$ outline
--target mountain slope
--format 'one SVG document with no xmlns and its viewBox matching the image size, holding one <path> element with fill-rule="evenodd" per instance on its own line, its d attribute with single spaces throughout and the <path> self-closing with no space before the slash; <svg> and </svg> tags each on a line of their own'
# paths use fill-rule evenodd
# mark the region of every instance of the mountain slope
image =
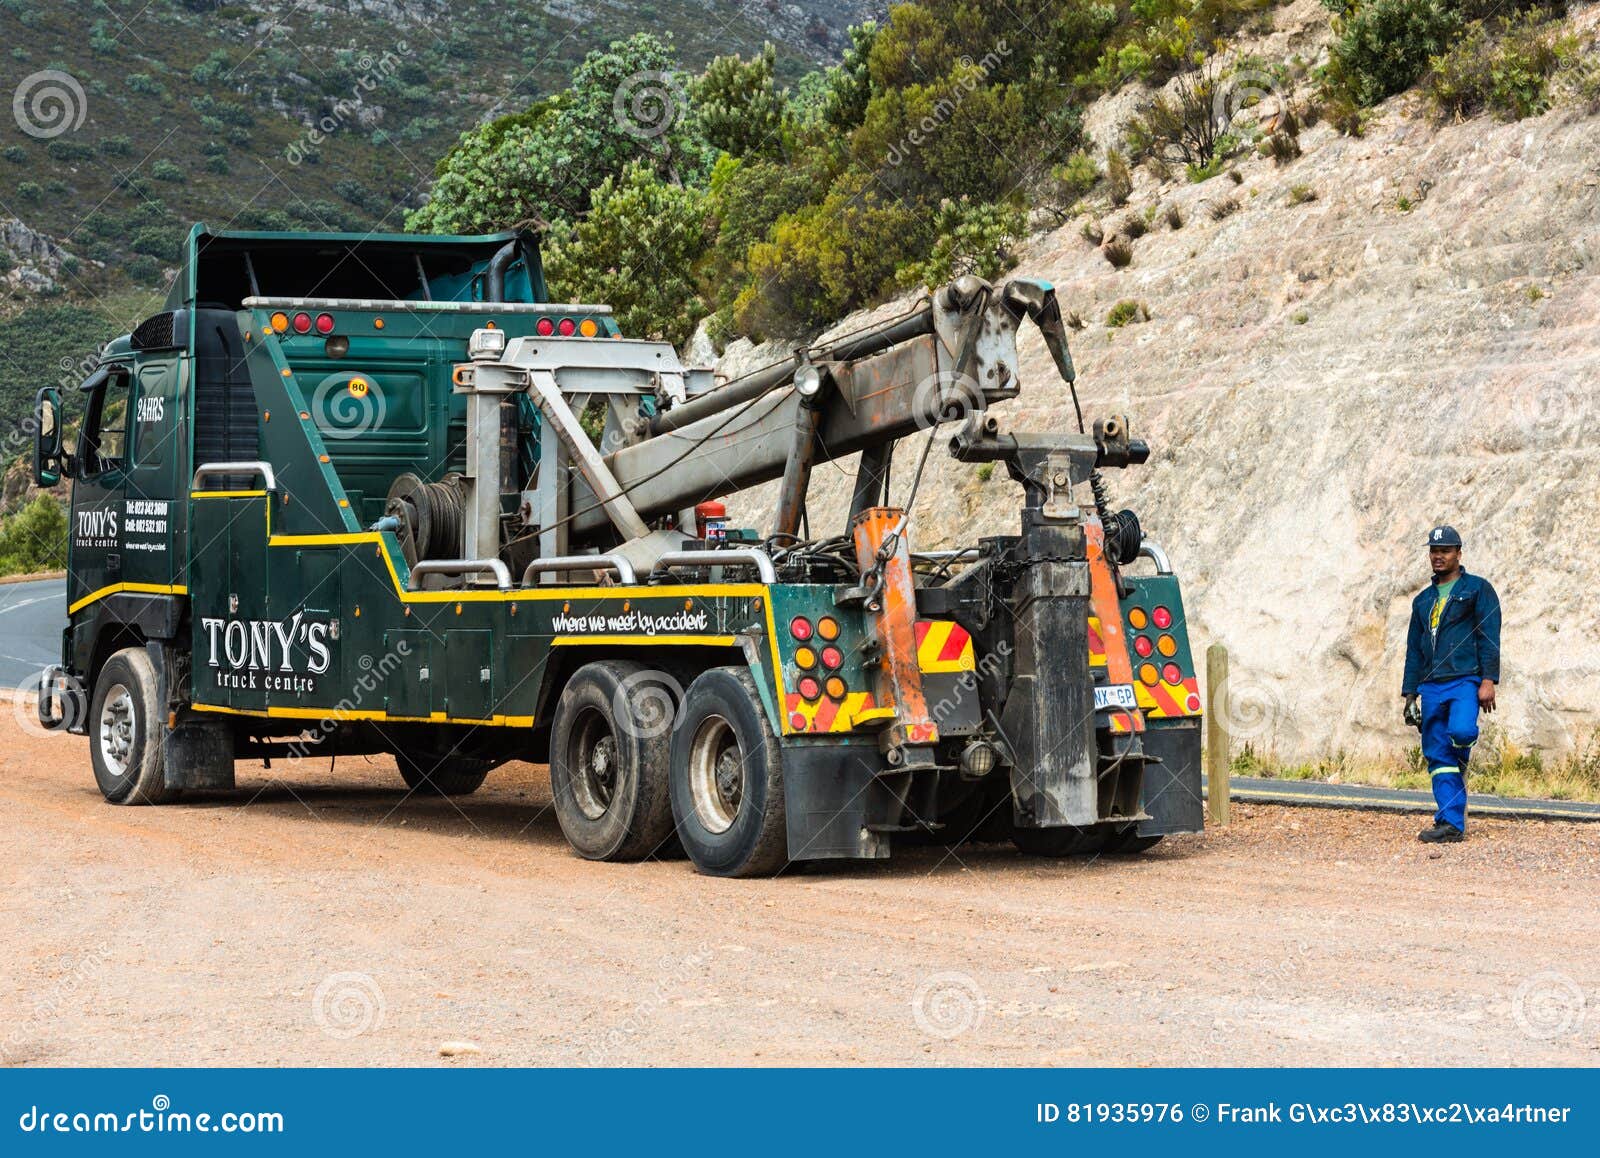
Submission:
<svg viewBox="0 0 1600 1158">
<path fill-rule="evenodd" d="M 1320 125 L 1301 133 L 1304 156 L 1281 166 L 1259 157 L 1200 184 L 1157 183 L 1141 171 L 1129 207 L 1104 216 L 1107 231 L 1153 207 L 1177 206 L 1185 224 L 1174 231 L 1163 219 L 1133 244 L 1133 265 L 1118 272 L 1073 224 L 1034 239 L 1016 274 L 1046 277 L 1085 325 L 1072 339 L 1086 413 L 1125 412 L 1154 449 L 1149 465 L 1108 475 L 1115 504 L 1132 506 L 1182 574 L 1192 639 L 1199 648 L 1220 640 L 1233 654 L 1228 710 L 1236 740 L 1287 759 L 1402 753 L 1417 735 L 1401 725 L 1399 692 L 1410 599 L 1427 581 L 1424 533 L 1444 521 L 1463 531 L 1466 567 L 1493 580 L 1505 605 L 1504 680 L 1497 723 L 1517 745 L 1554 754 L 1590 746 L 1600 725 L 1600 608 L 1589 595 L 1595 572 L 1586 540 L 1600 517 L 1600 338 L 1600 119 L 1567 106 L 1511 125 L 1484 118 L 1439 128 L 1399 98 L 1382 107 L 1359 140 Z M 1019 491 L 999 470 L 986 480 L 935 452 L 912 525 L 917 545 L 932 548 L 1015 530 Z M 1069 430 L 1073 411 L 1040 340 L 1024 328 L 1021 397 L 1002 408 L 1017 429 Z M 851 464 L 817 471 L 811 515 L 818 534 L 842 528 Z M 1296 22 L 1320 13 L 1308 2 L 1278 13 L 1279 42 L 1314 59 L 1320 42 Z M 1115 329 L 1104 319 L 1124 299 L 1147 305 L 1151 320 Z M 737 509 L 749 525 L 770 518 L 770 489 Z M 1591 8 L 1574 26 L 1592 39 L 1599 14 Z M 913 453 L 896 457 L 908 476 Z"/>
<path fill-rule="evenodd" d="M 63 246 L 78 262 L 54 278 L 68 294 L 95 295 L 124 275 L 150 286 L 174 256 L 184 223 L 201 218 L 216 226 L 400 229 L 404 208 L 417 204 L 439 158 L 462 130 L 558 89 L 587 51 L 643 29 L 672 35 L 685 66 L 698 67 L 716 54 L 757 52 L 767 38 L 777 43 L 785 79 L 837 57 L 848 26 L 874 8 L 860 0 L 834 0 L 808 13 L 792 5 L 673 0 L 595 5 L 519 0 L 489 5 L 463 0 L 272 0 L 247 6 L 215 0 L 140 0 L 81 7 L 38 0 L 0 0 L 0 37 L 10 50 L 0 61 L 0 87 L 23 103 L 0 131 L 0 218 L 14 218 Z M 12 282 L 13 297 L 38 288 Z"/>
</svg>

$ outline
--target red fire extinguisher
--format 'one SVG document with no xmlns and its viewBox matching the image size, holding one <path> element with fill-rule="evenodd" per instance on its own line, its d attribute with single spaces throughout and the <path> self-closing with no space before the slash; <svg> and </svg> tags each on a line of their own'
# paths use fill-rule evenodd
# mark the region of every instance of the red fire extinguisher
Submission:
<svg viewBox="0 0 1600 1158">
<path fill-rule="evenodd" d="M 696 505 L 696 535 L 713 548 L 721 547 L 727 542 L 727 518 L 725 505 L 716 501 L 707 501 Z"/>
</svg>

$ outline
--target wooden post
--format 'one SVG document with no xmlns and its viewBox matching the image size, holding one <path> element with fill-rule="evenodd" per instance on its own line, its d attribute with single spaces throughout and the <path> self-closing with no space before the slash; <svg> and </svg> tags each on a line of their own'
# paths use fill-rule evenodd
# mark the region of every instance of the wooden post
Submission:
<svg viewBox="0 0 1600 1158">
<path fill-rule="evenodd" d="M 1207 649 L 1206 724 L 1207 731 L 1206 754 L 1206 769 L 1208 780 L 1208 810 L 1210 823 L 1227 826 L 1231 819 L 1230 797 L 1231 745 L 1227 722 L 1228 651 L 1224 645 L 1215 642 Z"/>
</svg>

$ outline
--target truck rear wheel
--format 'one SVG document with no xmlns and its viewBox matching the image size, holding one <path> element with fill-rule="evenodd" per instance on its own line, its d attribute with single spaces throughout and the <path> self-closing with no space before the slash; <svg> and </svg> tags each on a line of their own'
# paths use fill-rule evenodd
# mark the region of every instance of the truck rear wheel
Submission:
<svg viewBox="0 0 1600 1158">
<path fill-rule="evenodd" d="M 1138 825 L 1133 824 L 1127 826 L 1109 838 L 1104 848 L 1107 853 L 1135 854 L 1144 852 L 1158 844 L 1162 839 L 1162 835 L 1139 835 L 1137 831 Z"/>
<path fill-rule="evenodd" d="M 1070 826 L 1046 828 L 1033 828 L 1014 826 L 1012 830 L 1012 841 L 1019 851 L 1029 855 L 1045 857 L 1061 857 L 1099 851 L 1102 840 L 1089 830 Z"/>
<path fill-rule="evenodd" d="M 779 742 L 765 714 L 749 670 L 723 666 L 702 672 L 688 687 L 671 744 L 671 801 L 679 837 L 689 858 L 701 872 L 716 876 L 744 877 L 776 874 L 787 862 L 785 802 Z"/>
<path fill-rule="evenodd" d="M 589 860 L 630 861 L 672 852 L 673 824 L 667 773 L 676 684 L 665 675 L 628 661 L 602 660 L 582 666 L 568 679 L 551 721 L 550 772 L 556 814 L 565 837 L 574 850 Z"/>
<path fill-rule="evenodd" d="M 90 709 L 89 728 L 91 763 L 99 787 L 105 799 L 114 804 L 133 805 L 168 803 L 180 796 L 180 790 L 168 788 L 165 781 L 165 721 L 158 695 L 159 682 L 152 662 L 145 649 L 135 647 L 116 652 L 105 662 L 96 681 Z"/>
<path fill-rule="evenodd" d="M 396 764 L 407 787 L 419 795 L 450 796 L 469 795 L 481 786 L 492 766 L 488 761 L 456 754 L 437 755 L 395 751 Z"/>
</svg>

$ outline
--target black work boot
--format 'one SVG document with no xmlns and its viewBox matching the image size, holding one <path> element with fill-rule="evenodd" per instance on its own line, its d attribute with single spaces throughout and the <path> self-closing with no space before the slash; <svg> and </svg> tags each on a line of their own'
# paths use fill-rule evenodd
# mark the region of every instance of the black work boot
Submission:
<svg viewBox="0 0 1600 1158">
<path fill-rule="evenodd" d="M 1422 830 L 1418 835 L 1418 839 L 1423 842 L 1430 843 L 1447 843 L 1460 842 L 1464 840 L 1464 833 L 1452 825 L 1444 822 L 1436 822 L 1432 827 Z"/>
</svg>

